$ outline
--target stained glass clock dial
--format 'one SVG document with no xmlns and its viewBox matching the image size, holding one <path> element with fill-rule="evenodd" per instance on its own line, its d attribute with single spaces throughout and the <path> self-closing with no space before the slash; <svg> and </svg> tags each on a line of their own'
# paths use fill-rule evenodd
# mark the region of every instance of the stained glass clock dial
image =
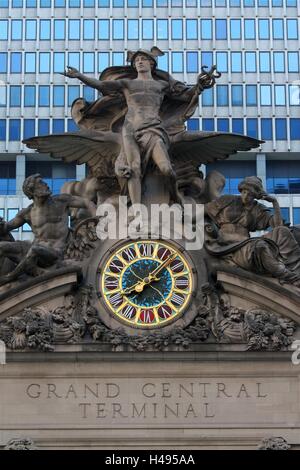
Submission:
<svg viewBox="0 0 300 470">
<path fill-rule="evenodd" d="M 186 257 L 177 247 L 164 241 L 142 240 L 128 242 L 115 250 L 107 260 L 101 272 L 100 283 L 100 289 L 106 305 L 112 315 L 127 324 L 136 328 L 150 328 L 163 326 L 172 322 L 184 312 L 190 300 L 193 289 L 193 277 L 191 267 Z"/>
</svg>

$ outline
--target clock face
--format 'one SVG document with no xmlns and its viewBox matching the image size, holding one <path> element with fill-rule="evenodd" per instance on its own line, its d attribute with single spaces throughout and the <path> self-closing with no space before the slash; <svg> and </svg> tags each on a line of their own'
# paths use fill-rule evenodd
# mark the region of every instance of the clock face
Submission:
<svg viewBox="0 0 300 470">
<path fill-rule="evenodd" d="M 193 279 L 192 270 L 186 258 L 180 250 L 167 242 L 156 240 L 141 240 L 128 242 L 115 250 L 105 263 L 104 268 L 101 272 L 100 288 L 105 302 L 111 314 L 127 324 L 137 328 L 150 328 L 163 326 L 172 322 L 182 314 L 190 300 L 193 288 Z"/>
</svg>

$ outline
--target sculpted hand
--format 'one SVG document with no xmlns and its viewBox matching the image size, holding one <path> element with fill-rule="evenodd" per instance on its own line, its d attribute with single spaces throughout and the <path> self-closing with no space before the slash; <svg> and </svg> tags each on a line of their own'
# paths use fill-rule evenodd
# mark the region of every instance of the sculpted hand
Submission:
<svg viewBox="0 0 300 470">
<path fill-rule="evenodd" d="M 68 65 L 64 73 L 60 73 L 63 75 L 70 78 L 79 78 L 80 74 L 80 73 L 76 68 L 69 66 Z"/>
<path fill-rule="evenodd" d="M 277 201 L 276 197 L 271 196 L 267 194 L 263 194 L 265 195 L 262 195 L 261 199 L 268 202 L 272 203 L 277 202 Z"/>
</svg>

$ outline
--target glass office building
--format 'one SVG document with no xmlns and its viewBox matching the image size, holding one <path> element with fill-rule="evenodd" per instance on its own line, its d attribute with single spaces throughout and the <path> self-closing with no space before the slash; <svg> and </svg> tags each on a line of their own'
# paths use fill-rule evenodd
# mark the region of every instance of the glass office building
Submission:
<svg viewBox="0 0 300 470">
<path fill-rule="evenodd" d="M 159 60 L 159 67 L 170 72 L 176 79 L 193 84 L 201 67 L 216 64 L 222 75 L 214 89 L 208 90 L 200 97 L 198 111 L 188 123 L 189 130 L 215 130 L 248 134 L 266 141 L 259 151 L 232 156 L 229 161 L 214 164 L 205 170 L 218 169 L 227 177 L 226 192 L 236 193 L 238 184 L 243 176 L 256 174 L 262 178 L 268 191 L 278 196 L 285 220 L 300 225 L 300 78 L 299 74 L 300 24 L 300 0 L 0 0 L 0 215 L 9 219 L 28 202 L 22 195 L 22 183 L 25 176 L 37 172 L 41 173 L 56 194 L 66 180 L 81 179 L 85 173 L 85 168 L 67 165 L 30 151 L 21 143 L 21 139 L 36 135 L 54 134 L 76 129 L 70 115 L 70 105 L 77 96 L 84 96 L 89 102 L 97 97 L 94 90 L 59 74 L 69 64 L 94 77 L 109 65 L 124 65 L 127 51 L 157 46 L 166 53 Z M 27 239 L 30 233 L 26 227 L 14 235 Z"/>
</svg>

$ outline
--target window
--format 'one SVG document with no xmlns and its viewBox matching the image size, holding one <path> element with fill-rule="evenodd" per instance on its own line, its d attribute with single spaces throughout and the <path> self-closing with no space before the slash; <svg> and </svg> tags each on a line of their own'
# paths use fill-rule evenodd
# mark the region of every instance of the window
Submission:
<svg viewBox="0 0 300 470">
<path fill-rule="evenodd" d="M 5 141 L 6 139 L 6 120 L 4 119 L 0 119 L 0 141 Z"/>
<path fill-rule="evenodd" d="M 127 0 L 127 5 L 130 9 L 130 7 L 136 7 L 136 9 L 139 5 L 138 2 L 140 1 L 138 0 Z"/>
<path fill-rule="evenodd" d="M 69 65 L 77 69 L 80 69 L 80 53 L 76 52 L 69 52 L 68 55 L 68 65 Z"/>
<path fill-rule="evenodd" d="M 300 208 L 293 208 L 293 225 L 299 225 L 300 223 Z"/>
<path fill-rule="evenodd" d="M 298 26 L 297 19 L 287 19 L 287 38 L 290 39 L 298 39 Z"/>
<path fill-rule="evenodd" d="M 212 52 L 202 52 L 201 55 L 201 64 L 202 68 L 204 66 L 208 68 L 209 70 L 212 66 L 213 60 L 213 56 Z"/>
<path fill-rule="evenodd" d="M 241 5 L 241 0 L 229 0 L 229 3 L 230 7 L 240 7 Z"/>
<path fill-rule="evenodd" d="M 79 8 L 80 6 L 80 4 L 81 0 L 69 0 L 69 7 L 74 8 Z"/>
<path fill-rule="evenodd" d="M 187 122 L 187 129 L 190 131 L 198 131 L 199 129 L 199 119 L 193 118 L 194 119 L 189 119 Z"/>
<path fill-rule="evenodd" d="M 40 7 L 43 8 L 50 8 L 51 6 L 51 0 L 40 0 Z"/>
<path fill-rule="evenodd" d="M 233 85 L 231 86 L 232 102 L 232 106 L 243 106 L 243 89 L 242 85 Z"/>
<path fill-rule="evenodd" d="M 198 73 L 199 69 L 198 60 L 198 52 L 187 52 L 186 58 L 187 66 L 186 64 L 187 73 Z"/>
<path fill-rule="evenodd" d="M 50 40 L 51 34 L 51 24 L 50 20 L 46 20 L 42 19 L 40 21 L 40 27 L 39 32 L 40 30 L 39 36 L 41 40 Z"/>
<path fill-rule="evenodd" d="M 257 106 L 257 86 L 255 85 L 246 85 L 246 105 L 249 106 Z"/>
<path fill-rule="evenodd" d="M 226 5 L 226 0 L 215 0 L 215 6 L 218 7 L 225 7 Z"/>
<path fill-rule="evenodd" d="M 127 37 L 130 41 L 131 40 L 139 39 L 139 21 L 135 19 L 128 19 L 127 22 Z"/>
<path fill-rule="evenodd" d="M 294 72 L 298 73 L 299 71 L 299 56 L 298 52 L 288 52 L 288 71 L 290 72 Z"/>
<path fill-rule="evenodd" d="M 213 119 L 209 119 L 205 118 L 203 119 L 202 120 L 202 130 L 207 131 L 213 131 L 214 129 L 214 121 Z"/>
<path fill-rule="evenodd" d="M 174 7 L 182 7 L 182 2 L 183 4 L 182 0 L 171 0 L 171 6 Z"/>
<path fill-rule="evenodd" d="M 246 72 L 256 72 L 256 53 L 254 52 L 246 52 L 245 55 L 245 68 Z"/>
<path fill-rule="evenodd" d="M 64 40 L 65 38 L 65 20 L 54 20 L 54 40 Z"/>
<path fill-rule="evenodd" d="M 68 119 L 67 124 L 67 128 L 68 132 L 74 132 L 78 130 L 78 128 L 75 123 L 72 119 Z"/>
<path fill-rule="evenodd" d="M 158 59 L 158 68 L 162 70 L 168 71 L 169 69 L 169 59 L 168 52 L 165 52 L 164 56 L 159 56 Z"/>
<path fill-rule="evenodd" d="M 95 24 L 94 20 L 89 20 L 85 19 L 87 20 L 83 20 L 83 39 L 86 40 L 94 40 L 95 38 Z"/>
<path fill-rule="evenodd" d="M 68 36 L 69 40 L 79 40 L 80 38 L 80 20 L 74 19 L 76 20 L 69 20 L 68 25 Z"/>
<path fill-rule="evenodd" d="M 212 0 L 200 0 L 200 3 L 201 7 L 211 7 L 212 5 Z"/>
<path fill-rule="evenodd" d="M 64 71 L 65 69 L 65 54 L 60 52 L 55 52 L 54 54 L 54 58 L 53 69 L 54 73 L 59 73 Z"/>
<path fill-rule="evenodd" d="M 280 194 L 297 193 L 299 194 L 300 190 L 300 170 L 298 161 L 285 160 L 285 164 L 283 166 L 281 161 L 273 161 L 271 162 L 267 161 L 267 188 L 268 192 Z M 288 208 L 281 208 L 281 212 Z M 283 216 L 285 219 L 288 214 L 284 214 Z"/>
<path fill-rule="evenodd" d="M 231 71 L 234 72 L 242 72 L 242 56 L 241 52 L 232 52 L 231 55 Z"/>
<path fill-rule="evenodd" d="M 212 20 L 210 19 L 201 19 L 201 39 L 212 39 Z"/>
<path fill-rule="evenodd" d="M 36 102 L 36 90 L 35 86 L 27 85 L 25 85 L 24 90 L 24 106 L 27 107 L 31 107 L 35 106 Z"/>
<path fill-rule="evenodd" d="M 168 39 L 168 20 L 162 19 L 157 19 L 157 39 L 161 39 L 164 40 Z"/>
<path fill-rule="evenodd" d="M 223 132 L 229 132 L 229 119 L 225 118 L 218 118 L 217 121 L 217 130 Z"/>
<path fill-rule="evenodd" d="M 255 20 L 253 19 L 245 19 L 244 22 L 244 31 L 245 39 L 255 39 Z"/>
<path fill-rule="evenodd" d="M 20 52 L 12 52 L 11 55 L 11 60 L 10 69 L 11 73 L 21 73 L 22 69 L 22 53 Z"/>
<path fill-rule="evenodd" d="M 54 0 L 54 6 L 58 8 L 62 8 L 65 7 L 65 0 Z"/>
<path fill-rule="evenodd" d="M 9 4 L 8 1 L 10 0 L 0 0 L 0 8 L 8 8 Z"/>
<path fill-rule="evenodd" d="M 25 52 L 25 73 L 35 73 L 36 71 L 36 54 L 34 53 Z"/>
<path fill-rule="evenodd" d="M 84 52 L 83 55 L 83 72 L 86 73 L 94 73 L 95 69 L 95 57 L 93 52 Z"/>
<path fill-rule="evenodd" d="M 223 73 L 225 72 L 226 74 L 228 71 L 228 65 L 227 52 L 217 52 L 216 55 L 217 70 Z"/>
<path fill-rule="evenodd" d="M 241 20 L 239 19 L 231 19 L 230 22 L 230 38 L 234 40 L 239 39 L 241 39 Z"/>
<path fill-rule="evenodd" d="M 39 106 L 44 106 L 46 107 L 50 106 L 50 87 L 48 86 L 43 85 L 39 86 Z"/>
<path fill-rule="evenodd" d="M 172 20 L 171 21 L 171 27 L 172 39 L 179 39 L 177 40 L 183 39 L 183 20 L 178 19 L 174 19 Z"/>
<path fill-rule="evenodd" d="M 25 139 L 36 136 L 35 135 L 35 120 L 33 119 L 24 119 L 24 125 L 23 138 Z"/>
<path fill-rule="evenodd" d="M 55 85 L 54 87 L 53 85 L 53 106 L 59 107 L 63 107 L 64 106 L 65 96 L 65 90 L 64 86 L 59 85 Z"/>
<path fill-rule="evenodd" d="M 90 102 L 94 101 L 95 97 L 95 90 L 93 88 L 86 86 L 84 86 L 83 89 L 83 95 L 86 100 L 86 101 Z"/>
<path fill-rule="evenodd" d="M 95 0 L 83 0 L 83 6 L 87 8 L 90 7 L 94 7 L 95 5 Z"/>
<path fill-rule="evenodd" d="M 28 40 L 36 40 L 37 26 L 37 24 L 36 20 L 26 20 L 25 27 L 25 39 Z"/>
<path fill-rule="evenodd" d="M 172 52 L 172 72 L 175 73 L 182 73 L 183 71 L 183 54 L 180 52 Z"/>
<path fill-rule="evenodd" d="M 247 135 L 254 138 L 258 138 L 258 122 L 257 118 L 248 118 L 246 121 Z"/>
<path fill-rule="evenodd" d="M 269 25 L 269 20 L 267 19 L 259 19 L 258 22 L 259 35 L 259 39 L 268 39 L 270 38 Z"/>
<path fill-rule="evenodd" d="M 284 34 L 283 21 L 282 19 L 274 19 L 272 20 L 273 26 L 273 39 L 282 39 L 284 38 Z"/>
<path fill-rule="evenodd" d="M 297 0 L 286 0 L 286 6 L 289 7 L 296 7 L 297 5 Z"/>
<path fill-rule="evenodd" d="M 274 72 L 284 72 L 285 70 L 285 63 L 284 65 L 285 60 L 284 56 L 284 52 L 275 52 L 273 53 L 274 67 Z"/>
<path fill-rule="evenodd" d="M 282 7 L 283 5 L 283 0 L 272 0 L 272 6 L 275 7 Z"/>
<path fill-rule="evenodd" d="M 286 85 L 275 85 L 274 92 L 275 90 L 275 105 L 278 106 L 284 106 L 286 105 L 285 86 Z"/>
<path fill-rule="evenodd" d="M 214 99 L 213 88 L 209 88 L 211 89 L 206 89 L 202 95 L 202 106 L 204 107 L 213 106 L 214 104 Z"/>
<path fill-rule="evenodd" d="M 108 40 L 109 38 L 109 30 L 110 32 L 109 24 L 109 20 L 105 19 L 106 20 L 98 20 L 98 39 L 101 40 Z M 129 30 L 129 26 L 130 27 L 128 23 L 128 30 Z M 128 22 L 130 21 L 132 20 L 128 20 Z"/>
<path fill-rule="evenodd" d="M 268 73 L 271 71 L 270 60 L 270 52 L 259 52 L 259 62 L 260 72 L 264 73 Z"/>
<path fill-rule="evenodd" d="M 10 106 L 13 107 L 20 107 L 21 105 L 21 86 L 10 86 Z"/>
<path fill-rule="evenodd" d="M 53 119 L 52 124 L 52 130 L 53 134 L 57 134 L 64 133 L 64 119 Z"/>
<path fill-rule="evenodd" d="M 290 121 L 290 139 L 293 140 L 300 140 L 300 119 L 298 118 L 291 118 Z"/>
<path fill-rule="evenodd" d="M 299 106 L 300 104 L 300 85 L 289 85 L 289 104 L 292 106 Z"/>
<path fill-rule="evenodd" d="M 227 21 L 224 19 L 217 19 L 215 20 L 216 38 L 218 40 L 223 40 L 227 39 Z"/>
<path fill-rule="evenodd" d="M 12 0 L 12 7 L 15 8 L 22 8 L 23 6 L 23 0 Z"/>
<path fill-rule="evenodd" d="M 8 38 L 8 21 L 6 20 L 0 20 L 0 40 L 7 40 Z"/>
<path fill-rule="evenodd" d="M 39 54 L 39 72 L 42 73 L 50 73 L 50 53 L 48 52 L 42 52 L 40 53 Z"/>
<path fill-rule="evenodd" d="M 261 138 L 264 140 L 271 140 L 273 139 L 272 124 L 272 119 L 268 118 L 262 118 L 261 121 Z"/>
<path fill-rule="evenodd" d="M 113 39 L 117 40 L 121 40 L 124 39 L 124 20 L 113 20 Z"/>
<path fill-rule="evenodd" d="M 75 99 L 77 99 L 80 95 L 80 86 L 78 85 L 69 85 L 68 88 L 68 106 L 71 106 Z"/>
<path fill-rule="evenodd" d="M 10 119 L 9 122 L 9 140 L 12 141 L 20 141 L 21 137 L 20 132 L 21 120 L 19 119 Z"/>
<path fill-rule="evenodd" d="M 112 62 L 113 66 L 122 66 L 124 63 L 124 53 L 122 52 L 113 52 L 112 58 Z"/>
<path fill-rule="evenodd" d="M 186 19 L 186 39 L 189 40 L 198 39 L 198 21 L 195 19 Z"/>
<path fill-rule="evenodd" d="M 109 53 L 107 52 L 100 53 L 102 52 L 98 53 L 98 72 L 102 72 L 103 70 L 109 66 Z"/>
<path fill-rule="evenodd" d="M 153 34 L 153 20 L 145 19 L 143 19 L 142 22 L 142 39 L 153 39 L 154 35 Z"/>
<path fill-rule="evenodd" d="M 49 119 L 38 119 L 38 135 L 40 136 L 44 135 L 48 135 L 49 133 Z"/>
<path fill-rule="evenodd" d="M 269 0 L 258 0 L 258 6 L 261 7 L 268 7 L 269 5 Z"/>
<path fill-rule="evenodd" d="M 22 40 L 22 20 L 12 20 L 11 23 L 11 39 L 14 40 Z"/>
<path fill-rule="evenodd" d="M 7 73 L 7 68 L 8 70 L 7 63 L 7 53 L 5 52 L 1 52 L 0 55 L 0 73 Z"/>
<path fill-rule="evenodd" d="M 6 107 L 7 103 L 6 95 L 7 95 L 6 87 L 3 83 L 3 85 L 0 85 L 0 107 Z"/>
<path fill-rule="evenodd" d="M 228 97 L 228 85 L 218 85 L 216 86 L 217 90 L 217 106 L 228 106 L 229 102 Z"/>
<path fill-rule="evenodd" d="M 280 118 L 276 118 L 275 121 L 275 126 L 276 140 L 287 140 L 287 124 L 286 119 Z"/>
<path fill-rule="evenodd" d="M 261 85 L 260 88 L 260 102 L 261 106 L 271 106 L 272 102 L 271 87 L 270 85 Z"/>
</svg>

